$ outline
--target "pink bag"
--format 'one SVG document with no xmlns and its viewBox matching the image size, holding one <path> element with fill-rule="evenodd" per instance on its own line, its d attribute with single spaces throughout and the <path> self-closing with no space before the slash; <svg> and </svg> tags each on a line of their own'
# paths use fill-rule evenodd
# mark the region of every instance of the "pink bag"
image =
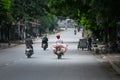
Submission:
<svg viewBox="0 0 120 80">
<path fill-rule="evenodd" d="M 67 47 L 69 47 L 65 44 L 61 43 L 54 43 L 56 44 L 52 44 L 52 50 L 55 51 L 56 51 L 56 47 L 58 46 L 62 47 L 62 52 L 66 52 L 67 51 Z"/>
</svg>

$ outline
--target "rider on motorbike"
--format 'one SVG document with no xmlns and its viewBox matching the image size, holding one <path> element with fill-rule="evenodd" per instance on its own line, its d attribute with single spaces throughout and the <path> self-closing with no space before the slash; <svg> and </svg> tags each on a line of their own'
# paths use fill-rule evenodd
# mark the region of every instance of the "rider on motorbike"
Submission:
<svg viewBox="0 0 120 80">
<path fill-rule="evenodd" d="M 75 36 L 77 32 L 75 28 L 74 33 Z"/>
<path fill-rule="evenodd" d="M 56 37 L 57 38 L 56 43 L 63 43 L 63 40 L 60 39 L 60 34 L 57 34 Z"/>
<path fill-rule="evenodd" d="M 60 34 L 57 34 L 56 37 L 57 38 L 56 43 L 52 45 L 53 52 L 56 54 L 57 52 L 57 48 L 55 47 L 61 47 L 61 53 L 65 53 L 67 49 L 67 45 L 62 42 L 64 41 L 60 39 Z"/>
<path fill-rule="evenodd" d="M 32 46 L 33 42 L 31 38 L 29 37 L 31 36 L 27 36 L 26 40 L 25 41 L 26 47 L 29 46 L 31 47 L 32 50 L 33 48 L 33 46 Z"/>
<path fill-rule="evenodd" d="M 44 43 L 47 45 L 48 48 L 48 40 L 47 35 L 44 35 L 42 38 L 42 48 Z"/>
</svg>

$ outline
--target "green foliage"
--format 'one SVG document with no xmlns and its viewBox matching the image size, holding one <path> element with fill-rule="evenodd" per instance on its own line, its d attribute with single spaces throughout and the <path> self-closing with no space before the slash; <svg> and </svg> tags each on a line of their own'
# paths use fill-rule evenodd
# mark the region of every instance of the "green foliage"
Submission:
<svg viewBox="0 0 120 80">
<path fill-rule="evenodd" d="M 107 23 L 109 25 L 111 23 L 118 21 L 120 16 L 119 13 L 120 13 L 120 9 L 117 7 L 120 7 L 119 2 L 120 4 L 120 1 L 119 0 L 115 1 L 111 0 L 50 0 L 49 3 L 49 7 L 51 8 L 51 12 L 57 15 L 62 16 L 73 18 L 74 20 L 78 22 L 82 22 L 86 28 L 88 28 L 92 30 L 93 28 L 93 31 L 97 29 L 98 29 L 102 30 L 106 27 L 102 27 Z M 83 16 L 87 18 L 85 20 L 83 17 Z M 92 26 L 94 25 L 95 27 Z M 97 25 L 97 28 L 96 27 Z"/>
<path fill-rule="evenodd" d="M 47 4 L 48 0 L 12 0 L 12 7 L 11 7 L 13 18 L 14 16 L 14 19 L 19 21 L 20 20 L 26 20 L 24 19 L 28 20 L 33 18 L 34 19 L 38 19 L 39 17 L 44 15 L 48 13 L 49 11 L 49 7 L 48 9 Z"/>
<path fill-rule="evenodd" d="M 50 0 L 10 0 L 12 1 L 11 4 L 12 6 L 11 7 L 12 15 L 15 21 L 16 22 L 21 21 L 25 22 L 23 21 L 33 21 L 37 19 L 37 21 L 38 19 L 41 25 L 39 26 L 39 30 L 41 31 L 45 31 L 46 28 L 50 28 L 52 23 L 53 23 L 51 19 L 48 15 L 49 14 L 48 1 Z M 30 29 L 27 29 L 27 31 L 28 33 Z"/>
<path fill-rule="evenodd" d="M 10 7 L 10 0 L 0 0 L 0 11 L 8 11 Z"/>
<path fill-rule="evenodd" d="M 77 23 L 78 21 L 78 25 L 84 12 L 87 12 L 88 7 L 89 6 L 85 4 L 87 0 L 50 0 L 49 5 L 50 8 L 52 13 L 53 13 L 59 16 L 63 16 L 74 19 Z M 85 25 L 88 26 L 90 25 Z"/>
<path fill-rule="evenodd" d="M 52 30 L 56 27 L 57 21 L 57 17 L 53 15 L 49 14 L 45 16 L 41 16 L 40 19 L 40 24 L 41 24 L 39 28 L 40 31 L 44 31 L 44 33 L 47 28 L 51 30 Z"/>
<path fill-rule="evenodd" d="M 114 0 L 50 0 L 49 5 L 50 9 L 51 7 L 51 12 L 59 16 L 62 16 L 71 18 L 75 20 L 80 26 L 80 24 L 84 25 L 85 28 L 90 30 L 94 33 L 99 37 L 104 35 L 104 37 L 102 37 L 107 39 L 104 41 L 108 41 L 108 39 L 111 40 L 109 39 L 110 37 L 112 41 L 112 37 L 114 37 L 117 35 L 115 33 L 116 29 L 115 30 L 116 27 L 116 22 L 119 22 L 120 20 L 120 7 L 119 9 L 120 5 L 120 0 L 112 1 Z M 114 29 L 113 31 L 111 34 L 111 29 Z"/>
<path fill-rule="evenodd" d="M 0 22 L 1 26 L 3 23 L 10 22 L 12 18 L 11 19 L 11 14 L 10 10 L 11 2 L 10 0 L 0 0 Z"/>
<path fill-rule="evenodd" d="M 80 23 L 87 29 L 90 29 L 92 27 L 92 23 L 91 20 L 86 19 L 86 17 L 82 16 L 81 19 Z"/>
<path fill-rule="evenodd" d="M 107 11 L 112 11 L 112 13 L 114 9 L 117 13 L 119 11 L 114 8 L 118 8 L 116 7 L 120 6 L 118 5 L 120 1 L 105 0 L 50 0 L 49 5 L 49 7 L 53 8 L 58 11 L 62 10 L 61 11 L 62 14 L 64 11 L 64 9 L 68 10 L 67 9 L 71 10 L 72 8 L 72 11 L 75 11 L 76 8 L 78 10 L 82 12 L 80 13 L 87 13 L 88 10 L 91 14 L 91 12 L 96 12 L 93 14 L 104 13 L 104 10 L 106 14 Z M 67 13 L 67 11 L 65 12 Z"/>
</svg>

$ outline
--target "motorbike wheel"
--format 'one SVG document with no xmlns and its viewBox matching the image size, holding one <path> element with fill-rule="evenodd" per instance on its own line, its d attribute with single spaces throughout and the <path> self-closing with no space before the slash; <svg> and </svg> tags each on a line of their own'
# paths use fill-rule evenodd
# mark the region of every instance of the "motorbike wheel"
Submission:
<svg viewBox="0 0 120 80">
<path fill-rule="evenodd" d="M 29 52 L 24 53 L 26 54 L 27 58 L 31 58 L 32 54 L 33 56 L 33 51 Z"/>
<path fill-rule="evenodd" d="M 42 45 L 43 50 L 46 50 L 47 48 L 47 44 L 43 44 L 43 47 Z"/>
<path fill-rule="evenodd" d="M 60 58 L 61 60 L 62 55 L 60 54 L 57 55 L 59 60 Z"/>
<path fill-rule="evenodd" d="M 82 49 L 83 50 L 84 50 L 83 46 Z"/>
<path fill-rule="evenodd" d="M 27 58 L 30 58 L 32 56 L 29 54 L 28 53 Z"/>
<path fill-rule="evenodd" d="M 45 50 L 46 50 L 46 47 L 42 48 Z"/>
</svg>

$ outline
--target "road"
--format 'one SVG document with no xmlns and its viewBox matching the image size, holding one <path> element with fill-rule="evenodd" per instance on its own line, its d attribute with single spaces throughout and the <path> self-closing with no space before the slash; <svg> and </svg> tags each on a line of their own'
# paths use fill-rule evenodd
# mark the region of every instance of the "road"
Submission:
<svg viewBox="0 0 120 80">
<path fill-rule="evenodd" d="M 86 50 L 82 51 L 83 50 L 77 50 L 77 43 L 79 39 L 80 37 L 81 39 L 81 35 L 80 31 L 77 35 L 74 35 L 73 31 L 75 31 L 72 29 L 68 29 L 60 33 L 61 35 L 61 37 L 68 46 L 68 51 L 62 57 L 62 59 L 58 60 L 56 55 L 54 54 L 53 53 L 51 49 L 51 45 L 54 41 L 55 43 L 55 35 L 50 35 L 48 36 L 49 40 L 49 46 L 47 50 L 45 52 L 41 47 L 41 40 L 39 39 L 38 38 L 35 42 L 34 40 L 34 50 L 35 54 L 29 59 L 27 59 L 24 53 L 25 51 L 25 45 L 21 45 L 11 48 L 0 50 L 0 80 L 112 80 L 111 75 L 110 76 L 104 68 L 103 68 L 101 63 L 97 61 L 96 57 L 95 57 Z"/>
</svg>

